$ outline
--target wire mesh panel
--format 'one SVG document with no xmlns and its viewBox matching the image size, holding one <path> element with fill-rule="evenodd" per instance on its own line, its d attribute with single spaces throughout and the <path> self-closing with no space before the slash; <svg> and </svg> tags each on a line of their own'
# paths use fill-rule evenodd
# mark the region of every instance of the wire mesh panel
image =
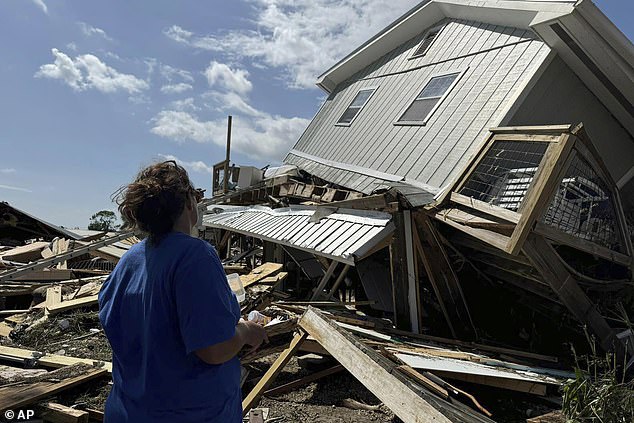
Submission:
<svg viewBox="0 0 634 423">
<path fill-rule="evenodd" d="M 567 233 L 583 239 L 591 241 L 618 252 L 624 252 L 625 248 L 620 235 L 612 194 L 606 183 L 600 177 L 587 160 L 575 152 L 571 163 L 559 185 L 557 192 L 543 219 L 545 223 L 552 225 Z"/>
<path fill-rule="evenodd" d="M 524 198 L 548 147 L 549 143 L 543 142 L 519 141 L 495 141 L 469 177 L 459 193 L 490 204 L 514 211 L 518 210 Z"/>
</svg>

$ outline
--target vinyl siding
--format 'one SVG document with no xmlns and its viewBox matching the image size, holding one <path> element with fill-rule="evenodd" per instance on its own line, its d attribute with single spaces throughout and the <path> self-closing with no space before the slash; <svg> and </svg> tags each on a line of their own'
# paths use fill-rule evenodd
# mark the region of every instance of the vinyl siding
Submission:
<svg viewBox="0 0 634 423">
<path fill-rule="evenodd" d="M 533 74 L 546 58 L 549 49 L 529 31 L 462 20 L 445 20 L 445 25 L 425 56 L 411 59 L 412 54 L 418 46 L 428 28 L 422 28 L 419 35 L 395 49 L 336 87 L 294 148 L 312 155 L 404 177 L 440 188 L 459 172 L 483 140 L 489 128 L 498 124 L 507 103 Z M 431 77 L 441 74 L 467 70 L 424 126 L 393 125 Z M 331 168 L 321 164 L 306 165 L 307 160 L 290 153 L 285 160 L 329 181 L 368 193 L 377 186 L 377 180 L 365 180 L 361 174 Z M 361 88 L 379 87 L 349 128 L 334 125 Z"/>
</svg>

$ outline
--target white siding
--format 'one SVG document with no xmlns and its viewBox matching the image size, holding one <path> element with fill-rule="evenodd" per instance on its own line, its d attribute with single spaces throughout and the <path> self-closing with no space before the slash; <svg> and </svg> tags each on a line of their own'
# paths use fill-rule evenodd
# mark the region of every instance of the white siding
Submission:
<svg viewBox="0 0 634 423">
<path fill-rule="evenodd" d="M 409 59 L 421 40 L 427 28 L 421 28 L 420 35 L 398 47 L 346 81 L 336 88 L 295 146 L 297 150 L 320 157 L 401 176 L 440 188 L 457 174 L 477 148 L 486 135 L 488 128 L 496 126 L 507 103 L 531 76 L 547 56 L 549 49 L 529 31 L 468 21 L 450 20 L 424 57 Z M 425 126 L 402 126 L 393 124 L 433 75 L 468 69 Z M 314 174 L 332 182 L 365 192 L 376 186 L 376 180 L 364 181 L 360 175 L 321 165 L 313 165 L 309 168 Z M 377 90 L 349 128 L 334 125 L 360 89 L 377 86 Z M 285 161 L 306 167 L 307 161 L 290 154 Z"/>
</svg>

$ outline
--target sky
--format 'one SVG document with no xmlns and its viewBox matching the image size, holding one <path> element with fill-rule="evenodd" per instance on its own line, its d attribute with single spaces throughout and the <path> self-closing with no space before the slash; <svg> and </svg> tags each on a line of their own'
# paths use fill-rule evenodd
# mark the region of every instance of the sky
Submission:
<svg viewBox="0 0 634 423">
<path fill-rule="evenodd" d="M 110 196 L 120 187 L 130 182 L 141 168 L 156 161 L 174 159 L 186 167 L 195 185 L 211 192 L 211 167 L 225 158 L 227 115 L 233 115 L 231 159 L 233 163 L 260 167 L 280 164 L 286 152 L 293 146 L 326 97 L 315 85 L 316 77 L 418 2 L 409 0 L 176 0 L 0 0 L 0 200 L 58 225 L 85 228 L 91 215 L 100 210 L 116 210 Z M 634 3 L 629 0 L 594 0 L 601 10 L 632 40 L 634 36 Z"/>
</svg>

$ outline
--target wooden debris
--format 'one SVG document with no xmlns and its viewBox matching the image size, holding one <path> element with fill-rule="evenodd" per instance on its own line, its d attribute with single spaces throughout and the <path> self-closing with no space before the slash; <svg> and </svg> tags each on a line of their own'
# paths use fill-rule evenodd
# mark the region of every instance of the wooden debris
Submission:
<svg viewBox="0 0 634 423">
<path fill-rule="evenodd" d="M 300 327 L 310 334 L 344 366 L 352 374 L 400 418 L 406 423 L 413 422 L 421 423 L 430 422 L 434 423 L 455 421 L 474 422 L 491 422 L 486 417 L 466 412 L 430 393 L 419 385 L 415 385 L 404 376 L 399 377 L 399 372 L 394 372 L 397 365 L 366 346 L 351 334 L 340 328 L 332 321 L 319 311 L 310 307 L 302 317 L 299 323 Z"/>
<path fill-rule="evenodd" d="M 531 418 L 526 420 L 526 423 L 566 423 L 566 419 L 564 415 L 559 411 L 555 411 L 543 415 Z"/>
<path fill-rule="evenodd" d="M 264 263 L 264 264 L 254 269 L 247 275 L 240 276 L 242 283 L 245 288 L 257 282 L 266 277 L 278 272 L 282 269 L 283 265 L 278 263 Z"/>
<path fill-rule="evenodd" d="M 287 349 L 283 351 L 277 359 L 257 384 L 242 402 L 243 412 L 243 417 L 253 407 L 259 402 L 259 400 L 266 390 L 275 379 L 295 353 L 308 335 L 306 332 L 300 331 L 293 339 Z"/>
<path fill-rule="evenodd" d="M 59 313 L 77 308 L 86 307 L 92 306 L 98 304 L 98 295 L 93 295 L 87 297 L 70 300 L 59 303 L 51 307 L 46 307 L 50 315 L 54 315 Z"/>
<path fill-rule="evenodd" d="M 378 412 L 376 411 L 381 411 L 380 405 L 369 405 L 349 398 L 345 398 L 347 399 L 342 400 L 342 406 L 350 409 L 359 410 L 373 411 Z"/>
<path fill-rule="evenodd" d="M 26 405 L 31 404 L 45 398 L 93 379 L 107 375 L 106 369 L 91 369 L 78 376 L 68 378 L 59 382 L 38 382 L 24 386 L 11 386 L 0 388 L 0 410 L 20 408 Z"/>
<path fill-rule="evenodd" d="M 19 348 L 3 346 L 0 345 L 0 356 L 10 357 L 15 359 L 32 360 L 45 367 L 58 368 L 74 364 L 81 363 L 99 367 L 110 373 L 112 372 L 112 363 L 95 360 L 52 354 L 46 354 L 36 351 Z"/>
<path fill-rule="evenodd" d="M 44 421 L 52 423 L 88 423 L 90 416 L 89 412 L 69 407 L 59 404 L 51 402 L 38 406 L 38 414 Z"/>
<path fill-rule="evenodd" d="M 330 368 L 320 371 L 314 373 L 307 376 L 301 378 L 295 381 L 267 390 L 263 395 L 266 396 L 275 396 L 283 394 L 291 391 L 299 387 L 303 386 L 330 375 L 338 373 L 346 369 L 341 365 L 337 365 Z"/>
</svg>

